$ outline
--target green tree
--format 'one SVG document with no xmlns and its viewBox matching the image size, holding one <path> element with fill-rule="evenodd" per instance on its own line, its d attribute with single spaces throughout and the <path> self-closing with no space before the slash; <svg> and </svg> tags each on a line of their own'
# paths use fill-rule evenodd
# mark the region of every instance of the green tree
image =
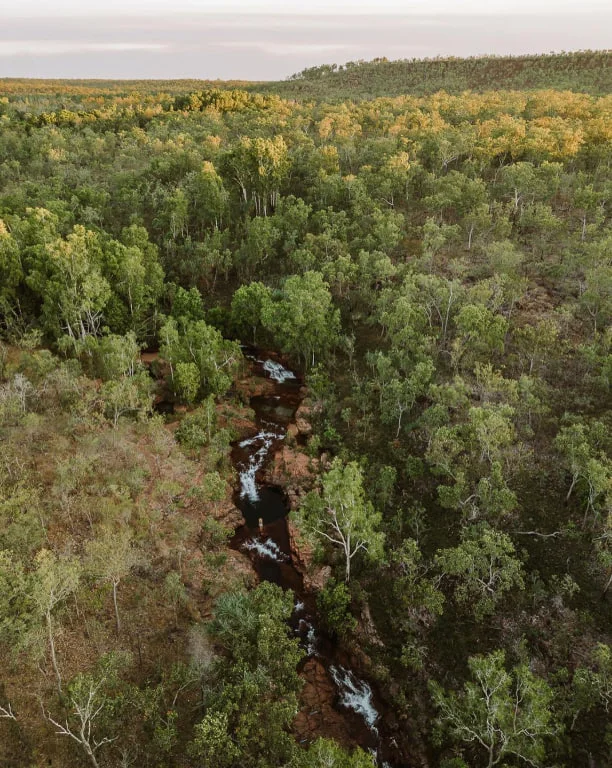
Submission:
<svg viewBox="0 0 612 768">
<path fill-rule="evenodd" d="M 283 351 L 301 358 L 306 364 L 314 365 L 316 357 L 322 357 L 332 349 L 339 342 L 340 319 L 338 310 L 333 308 L 332 298 L 327 284 L 320 273 L 308 271 L 303 275 L 295 275 L 285 281 L 280 298 L 271 304 L 264 307 L 263 322 L 264 327 L 271 332 L 277 343 Z"/>
<path fill-rule="evenodd" d="M 482 304 L 466 304 L 461 309 L 456 317 L 457 335 L 455 339 L 453 353 L 455 360 L 460 361 L 463 357 L 469 362 L 483 358 L 487 361 L 498 352 L 503 352 L 505 339 L 508 327 L 508 321 L 501 315 L 495 313 Z"/>
<path fill-rule="evenodd" d="M 16 309 L 15 305 L 18 295 L 18 291 L 25 277 L 18 244 L 8 230 L 4 221 L 0 218 L 0 313 L 7 317 L 10 311 Z"/>
<path fill-rule="evenodd" d="M 181 421 L 175 433 L 176 438 L 180 444 L 190 449 L 196 449 L 211 443 L 217 428 L 217 415 L 215 407 L 214 395 L 209 395 L 198 408 L 187 414 Z"/>
<path fill-rule="evenodd" d="M 178 628 L 178 612 L 179 608 L 187 603 L 188 599 L 188 594 L 179 572 L 175 571 L 171 571 L 166 574 L 163 585 L 164 592 L 172 607 L 174 615 L 174 622 L 175 628 Z"/>
<path fill-rule="evenodd" d="M 113 290 L 105 311 L 105 319 L 113 329 L 120 332 L 133 331 L 141 338 L 153 330 L 151 320 L 163 291 L 164 272 L 159 262 L 157 247 L 149 241 L 146 229 L 134 225 L 123 230 L 121 235 L 122 241 L 112 240 L 104 245 L 102 257 L 103 273 Z"/>
<path fill-rule="evenodd" d="M 189 214 L 197 231 L 200 235 L 209 229 L 218 229 L 222 227 L 228 204 L 228 193 L 224 186 L 223 182 L 211 161 L 204 161 L 201 168 L 188 174 L 185 178 L 184 187 L 187 194 L 189 205 Z"/>
<path fill-rule="evenodd" d="M 104 381 L 117 380 L 125 376 L 131 377 L 142 369 L 140 362 L 140 346 L 133 331 L 123 335 L 108 334 L 100 337 L 88 337 L 83 344 L 76 348 L 82 349 L 81 356 L 85 369 L 99 377 Z"/>
<path fill-rule="evenodd" d="M 111 287 L 102 274 L 102 250 L 99 236 L 79 225 L 75 227 L 65 240 L 59 239 L 40 248 L 38 252 L 36 262 L 27 279 L 28 285 L 42 300 L 42 318 L 45 326 L 57 339 L 66 332 L 71 340 L 83 340 L 89 335 L 95 335 L 101 330 L 104 309 L 111 296 Z"/>
<path fill-rule="evenodd" d="M 363 485 L 363 474 L 356 461 L 345 465 L 337 458 L 322 480 L 322 492 L 320 496 L 311 495 L 307 500 L 303 509 L 305 523 L 314 533 L 340 549 L 345 562 L 345 583 L 350 581 L 352 560 L 361 550 L 374 561 L 382 557 L 384 535 L 378 530 L 381 520 L 380 513 L 375 512 L 370 502 L 366 500 Z"/>
<path fill-rule="evenodd" d="M 105 529 L 93 540 L 87 543 L 87 560 L 85 564 L 85 570 L 98 581 L 109 583 L 112 587 L 113 601 L 117 635 L 121 630 L 117 595 L 120 582 L 129 575 L 132 569 L 143 562 L 142 554 L 134 547 L 130 530 L 126 528 L 118 530 Z"/>
<path fill-rule="evenodd" d="M 438 721 L 443 730 L 447 731 L 454 740 L 474 745 L 484 752 L 487 768 L 501 764 L 504 759 L 513 756 L 526 765 L 541 766 L 546 757 L 546 741 L 560 733 L 552 713 L 553 693 L 547 683 L 533 674 L 526 663 L 519 664 L 509 673 L 505 667 L 505 653 L 500 650 L 487 655 L 471 657 L 468 662 L 472 679 L 464 684 L 463 693 L 445 692 L 439 684 L 430 681 L 430 691 L 435 705 L 439 712 Z"/>
<path fill-rule="evenodd" d="M 234 740 L 234 735 L 231 731 L 229 713 L 212 710 L 207 712 L 201 721 L 194 726 L 194 738 L 189 747 L 190 753 L 198 758 L 203 768 L 232 768 L 241 757 L 241 750 Z"/>
<path fill-rule="evenodd" d="M 180 398 L 188 404 L 193 404 L 197 399 L 201 384 L 200 371 L 194 362 L 188 362 L 178 361 L 175 367 L 175 388 Z"/>
<path fill-rule="evenodd" d="M 274 209 L 279 201 L 281 188 L 289 169 L 288 149 L 284 139 L 280 134 L 272 138 L 242 136 L 224 156 L 222 160 L 223 171 L 226 177 L 238 186 L 242 200 L 246 204 L 253 203 L 256 215 L 267 216 L 270 209 Z"/>
<path fill-rule="evenodd" d="M 253 344 L 257 344 L 257 332 L 262 329 L 263 318 L 269 315 L 271 302 L 271 290 L 261 282 L 253 282 L 242 286 L 236 290 L 232 298 L 231 309 L 231 318 L 233 327 L 237 330 L 239 337 L 245 338 L 249 337 Z"/>
<path fill-rule="evenodd" d="M 331 739 L 318 738 L 307 750 L 299 750 L 290 764 L 290 768 L 374 768 L 376 764 L 373 756 L 357 747 L 351 754 L 342 748 L 338 743 Z"/>
<path fill-rule="evenodd" d="M 43 715 L 56 729 L 56 734 L 67 736 L 80 746 L 94 768 L 100 768 L 98 754 L 101 749 L 116 740 L 118 736 L 109 734 L 117 731 L 119 722 L 120 712 L 124 699 L 119 692 L 120 684 L 119 674 L 130 662 L 129 654 L 122 653 L 110 653 L 101 657 L 93 671 L 77 675 L 68 685 L 64 698 L 66 716 L 62 722 L 43 707 Z"/>
<path fill-rule="evenodd" d="M 175 369 L 178 363 L 190 363 L 196 366 L 200 380 L 200 394 L 224 394 L 232 383 L 232 377 L 242 358 L 239 346 L 236 342 L 226 341 L 217 330 L 202 320 L 192 321 L 182 318 L 178 322 L 170 316 L 165 322 L 160 330 L 160 355 L 171 364 L 172 378 L 175 379 Z M 191 375 L 193 368 L 183 370 Z"/>
<path fill-rule="evenodd" d="M 394 596 L 402 607 L 401 620 L 404 629 L 411 633 L 417 632 L 418 625 L 429 625 L 443 610 L 444 597 L 431 573 L 431 564 L 425 560 L 416 540 L 409 538 L 405 538 L 400 547 L 394 550 L 390 559 L 395 575 L 393 586 Z"/>
<path fill-rule="evenodd" d="M 507 592 L 513 589 L 524 589 L 522 562 L 516 557 L 515 548 L 507 535 L 486 525 L 470 527 L 464 532 L 461 544 L 454 548 L 439 550 L 435 558 L 436 565 L 444 577 L 451 578 L 454 582 L 454 597 L 461 605 L 474 611 L 475 618 L 480 621 L 486 616 L 494 612 L 498 604 Z"/>
<path fill-rule="evenodd" d="M 612 504 L 612 463 L 607 455 L 606 448 L 608 437 L 606 425 L 602 421 L 594 420 L 588 424 L 577 422 L 561 428 L 555 440 L 555 446 L 562 458 L 566 469 L 572 478 L 566 498 L 568 502 L 575 488 L 577 488 L 583 500 L 584 508 L 583 527 L 587 523 L 589 513 L 595 518 L 609 511 Z"/>
<path fill-rule="evenodd" d="M 350 610 L 351 598 L 348 586 L 344 582 L 337 583 L 333 580 L 329 580 L 317 596 L 317 607 L 324 622 L 329 631 L 341 637 L 348 634 L 355 629 L 357 623 Z"/>
<path fill-rule="evenodd" d="M 301 682 L 296 668 L 303 655 L 296 638 L 290 637 L 287 624 L 293 610 L 293 595 L 270 583 L 264 582 L 249 593 L 232 592 L 221 596 L 217 602 L 210 630 L 218 643 L 225 649 L 226 657 L 216 665 L 217 685 L 206 699 L 207 708 L 203 721 L 195 728 L 196 736 L 189 749 L 206 767 L 248 765 L 285 765 L 295 752 L 295 744 L 287 730 L 297 711 L 297 695 Z M 223 750 L 212 750 L 215 744 Z"/>
<path fill-rule="evenodd" d="M 55 644 L 55 629 L 53 617 L 60 607 L 77 589 L 79 584 L 82 568 L 80 561 L 72 557 L 59 557 L 49 549 L 42 549 L 37 554 L 35 559 L 36 567 L 32 577 L 31 588 L 31 597 L 38 614 L 45 624 L 52 664 L 57 680 L 58 689 L 61 695 L 62 689 L 62 680 L 57 660 Z"/>
<path fill-rule="evenodd" d="M 576 711 L 576 718 L 580 711 L 588 712 L 598 706 L 603 708 L 607 714 L 612 710 L 612 646 L 599 642 L 592 650 L 590 657 L 590 665 L 586 667 L 580 667 L 575 670 L 572 682 L 574 696 L 573 701 Z"/>
<path fill-rule="evenodd" d="M 120 418 L 127 414 L 134 414 L 140 418 L 144 417 L 152 410 L 152 380 L 146 371 L 142 371 L 132 376 L 123 376 L 116 380 L 108 381 L 99 389 L 105 415 L 111 420 L 114 429 L 118 428 Z"/>
<path fill-rule="evenodd" d="M 22 564 L 10 551 L 0 550 L 0 642 L 13 650 L 19 650 L 27 645 L 29 635 L 36 621 L 36 615 L 35 606 L 32 600 L 30 580 Z"/>
</svg>

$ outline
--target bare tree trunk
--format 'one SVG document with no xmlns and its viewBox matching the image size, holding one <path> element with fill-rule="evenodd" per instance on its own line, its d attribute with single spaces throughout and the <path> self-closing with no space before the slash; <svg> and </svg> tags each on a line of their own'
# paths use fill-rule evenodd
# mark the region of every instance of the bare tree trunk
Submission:
<svg viewBox="0 0 612 768">
<path fill-rule="evenodd" d="M 91 762 L 94 768 L 99 768 L 99 765 L 94 753 L 90 746 L 84 738 L 82 744 L 86 753 L 90 759 Z"/>
<path fill-rule="evenodd" d="M 576 482 L 577 478 L 575 474 L 572 478 L 572 481 L 566 497 L 566 502 L 570 502 L 569 501 L 570 498 Z"/>
<path fill-rule="evenodd" d="M 602 599 L 606 596 L 608 591 L 612 585 L 612 572 L 611 572 L 605 587 L 602 594 Z"/>
<path fill-rule="evenodd" d="M 348 537 L 344 540 L 346 562 L 345 577 L 345 583 L 348 584 L 350 580 L 351 561 L 350 533 Z"/>
<path fill-rule="evenodd" d="M 53 630 L 52 626 L 51 611 L 46 611 L 46 622 L 51 655 L 52 665 L 57 678 L 58 690 L 59 694 L 62 695 L 61 678 L 58 666 L 57 661 L 53 636 Z"/>
<path fill-rule="evenodd" d="M 118 609 L 117 596 L 117 591 L 118 581 L 113 580 L 113 600 L 115 613 L 116 623 L 116 631 L 119 636 L 121 627 L 120 626 L 120 621 Z"/>
</svg>

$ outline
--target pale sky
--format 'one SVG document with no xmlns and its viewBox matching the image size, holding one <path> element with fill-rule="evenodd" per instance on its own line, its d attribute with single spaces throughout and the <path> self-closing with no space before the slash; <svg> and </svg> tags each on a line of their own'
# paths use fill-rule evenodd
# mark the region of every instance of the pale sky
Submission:
<svg viewBox="0 0 612 768">
<path fill-rule="evenodd" d="M 47 16 L 77 16 L 143 13 L 157 13 L 168 14 L 184 12 L 221 13 L 262 13 L 303 14 L 308 15 L 346 13 L 350 15 L 361 13 L 401 15 L 419 13 L 426 15 L 438 13 L 457 14 L 494 14 L 515 15 L 523 13 L 582 13 L 590 11 L 610 9 L 610 0 L 377 0 L 299 0 L 76 0 L 14 0 L 11 6 L 0 11 L 0 17 Z"/>
<path fill-rule="evenodd" d="M 612 0 L 397 0 L 169 0 L 0 0 L 0 77 L 52 77 L 281 79 L 308 66 L 385 56 L 391 59 L 443 55 L 516 54 L 612 47 Z"/>
</svg>

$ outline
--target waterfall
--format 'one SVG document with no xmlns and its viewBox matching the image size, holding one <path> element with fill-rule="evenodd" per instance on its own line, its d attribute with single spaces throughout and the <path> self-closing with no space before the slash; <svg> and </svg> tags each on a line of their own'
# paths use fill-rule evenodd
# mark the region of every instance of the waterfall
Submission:
<svg viewBox="0 0 612 768">
<path fill-rule="evenodd" d="M 250 539 L 243 544 L 243 548 L 249 551 L 254 551 L 260 556 L 278 562 L 285 562 L 288 558 L 281 550 L 277 544 L 273 539 L 268 538 L 264 541 L 258 538 L 259 539 Z"/>
<path fill-rule="evenodd" d="M 329 669 L 335 683 L 339 690 L 342 704 L 360 715 L 373 733 L 378 733 L 375 724 L 379 717 L 378 713 L 373 704 L 373 691 L 367 682 L 360 680 L 350 671 L 341 666 L 330 665 Z"/>
<path fill-rule="evenodd" d="M 275 440 L 284 439 L 285 434 L 281 432 L 261 431 L 256 435 L 239 443 L 239 448 L 244 448 L 252 446 L 258 446 L 255 451 L 249 454 L 247 467 L 240 468 L 241 498 L 246 497 L 252 503 L 259 501 L 259 492 L 256 483 L 256 473 L 260 470 L 264 463 L 268 453 Z"/>
<path fill-rule="evenodd" d="M 270 378 L 280 383 L 285 383 L 286 381 L 296 379 L 295 374 L 282 366 L 281 364 L 272 360 L 268 359 L 263 364 L 264 371 L 268 374 Z"/>
</svg>

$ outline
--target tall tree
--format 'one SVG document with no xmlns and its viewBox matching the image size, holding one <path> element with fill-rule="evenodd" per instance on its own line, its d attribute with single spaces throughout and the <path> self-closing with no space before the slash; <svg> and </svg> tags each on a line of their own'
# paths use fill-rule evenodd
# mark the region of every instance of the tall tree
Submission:
<svg viewBox="0 0 612 768">
<path fill-rule="evenodd" d="M 498 603 L 510 589 L 524 589 L 522 563 L 515 555 L 514 546 L 507 535 L 485 525 L 466 530 L 461 544 L 456 547 L 438 551 L 435 561 L 443 576 L 453 579 L 456 600 L 473 612 L 477 620 L 481 620 L 487 615 L 493 613 Z"/>
<path fill-rule="evenodd" d="M 381 520 L 381 514 L 374 511 L 371 503 L 366 500 L 363 485 L 363 474 L 356 461 L 345 465 L 338 457 L 322 480 L 322 492 L 319 497 L 310 496 L 303 509 L 307 526 L 316 534 L 341 550 L 345 563 L 345 582 L 350 582 L 352 561 L 359 552 L 365 552 L 371 560 L 375 560 L 382 555 L 384 535 L 378 530 Z"/>
<path fill-rule="evenodd" d="M 49 549 L 41 549 L 36 556 L 36 568 L 32 580 L 32 599 L 46 627 L 52 665 L 57 679 L 58 691 L 62 693 L 62 680 L 57 660 L 55 642 L 55 628 L 53 618 L 55 612 L 76 590 L 78 586 L 82 569 L 80 562 L 74 557 L 59 557 Z"/>
<path fill-rule="evenodd" d="M 558 734 L 560 730 L 554 719 L 552 711 L 553 692 L 546 682 L 532 673 L 526 663 L 519 664 L 509 673 L 505 667 L 505 653 L 500 650 L 485 656 L 470 657 L 468 663 L 472 679 L 464 684 L 463 693 L 445 692 L 440 685 L 432 681 L 430 687 L 432 697 L 439 714 L 439 723 L 456 741 L 477 745 L 484 753 L 487 768 L 501 764 L 504 759 L 512 756 L 528 766 L 541 766 L 546 758 L 546 740 Z"/>
<path fill-rule="evenodd" d="M 111 287 L 102 274 L 102 252 L 99 235 L 79 225 L 75 227 L 65 240 L 59 239 L 38 249 L 36 262 L 27 279 L 28 284 L 42 299 L 42 317 L 47 330 L 57 338 L 66 332 L 71 340 L 83 340 L 89 335 L 96 335 L 102 327 L 104 309 L 111 296 Z"/>
<path fill-rule="evenodd" d="M 340 325 L 339 311 L 334 308 L 328 285 L 319 272 L 308 271 L 303 275 L 294 275 L 286 280 L 279 300 L 263 307 L 263 324 L 273 335 L 277 343 L 283 351 L 298 356 L 308 365 L 314 365 L 316 357 L 322 357 L 337 345 L 339 339 Z"/>
<path fill-rule="evenodd" d="M 134 547 L 130 531 L 125 527 L 117 531 L 106 529 L 87 545 L 88 560 L 85 564 L 85 569 L 97 580 L 108 583 L 112 586 L 113 600 L 117 635 L 121 630 L 117 593 L 120 582 L 127 577 L 133 568 L 143 561 L 142 555 Z"/>
</svg>

